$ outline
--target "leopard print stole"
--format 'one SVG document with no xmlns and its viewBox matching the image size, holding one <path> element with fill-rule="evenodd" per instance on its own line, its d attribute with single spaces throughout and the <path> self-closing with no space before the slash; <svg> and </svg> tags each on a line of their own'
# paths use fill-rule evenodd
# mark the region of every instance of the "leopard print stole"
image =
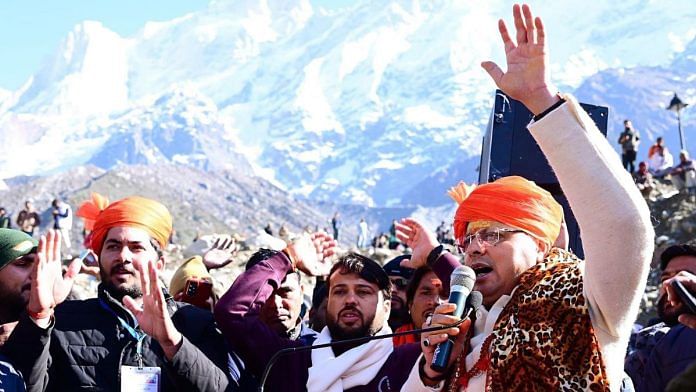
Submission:
<svg viewBox="0 0 696 392">
<path fill-rule="evenodd" d="M 519 285 L 499 316 L 492 333 L 490 364 L 487 374 L 486 389 L 493 392 L 518 391 L 578 391 L 582 390 L 609 391 L 605 367 L 583 293 L 583 282 L 580 266 L 583 262 L 571 253 L 554 247 L 544 260 L 521 275 Z"/>
</svg>

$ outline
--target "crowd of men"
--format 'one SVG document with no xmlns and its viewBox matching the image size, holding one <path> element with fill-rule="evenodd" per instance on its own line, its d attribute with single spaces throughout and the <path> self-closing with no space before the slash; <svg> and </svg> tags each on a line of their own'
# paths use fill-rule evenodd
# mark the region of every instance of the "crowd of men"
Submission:
<svg viewBox="0 0 696 392">
<path fill-rule="evenodd" d="M 412 252 L 383 265 L 360 253 L 336 255 L 340 221 L 337 213 L 332 235 L 320 232 L 293 238 L 282 251 L 259 250 L 248 261 L 245 270 L 219 299 L 210 289 L 208 269 L 224 266 L 230 242 L 217 243 L 206 254 L 186 260 L 167 291 L 159 277 L 166 262 L 162 252 L 172 233 L 172 218 L 167 208 L 156 200 L 135 196 L 112 202 L 96 194 L 76 211 L 90 232 L 88 244 L 97 262 L 101 282 L 95 299 L 66 301 L 81 262 L 78 258 L 63 271 L 61 252 L 64 233 L 58 227 L 37 238 L 22 230 L 0 228 L 0 390 L 232 391 L 265 389 L 275 391 L 549 391 L 690 390 L 696 375 L 692 345 L 696 320 L 672 286 L 675 280 L 696 291 L 696 251 L 688 245 L 668 249 L 662 254 L 663 286 L 659 309 L 662 320 L 631 337 L 653 255 L 654 233 L 646 204 L 621 161 L 573 96 L 558 93 L 550 83 L 545 30 L 541 18 L 534 18 L 528 5 L 513 7 L 515 40 L 501 20 L 499 28 L 507 59 L 506 72 L 493 62 L 481 63 L 500 90 L 523 103 L 535 116 L 528 127 L 554 170 L 582 231 L 585 260 L 578 259 L 567 247 L 563 210 L 550 193 L 522 177 L 507 177 L 479 186 L 458 185 L 449 192 L 458 205 L 451 223 L 457 254 L 449 253 L 435 234 L 411 217 L 394 222 L 395 234 Z M 463 320 L 453 314 L 457 306 L 447 301 L 448 293 L 461 285 L 451 274 L 463 264 L 472 269 L 483 306 L 473 307 Z M 312 303 L 306 306 L 303 274 L 316 280 Z M 445 341 L 453 342 L 450 354 L 437 367 L 433 363 Z"/>
</svg>

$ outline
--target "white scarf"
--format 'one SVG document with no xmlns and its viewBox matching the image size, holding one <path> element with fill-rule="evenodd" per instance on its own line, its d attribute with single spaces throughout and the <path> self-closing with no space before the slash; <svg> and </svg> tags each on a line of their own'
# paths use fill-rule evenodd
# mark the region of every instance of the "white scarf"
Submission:
<svg viewBox="0 0 696 392">
<path fill-rule="evenodd" d="M 313 350 L 311 355 L 312 366 L 309 370 L 309 374 L 307 386 L 309 392 L 340 392 L 353 387 L 367 384 L 374 379 L 394 349 L 392 338 L 386 338 L 366 342 L 335 357 L 331 347 Z M 316 345 L 328 343 L 332 341 L 328 327 L 324 327 L 312 345 Z M 375 336 L 393 333 L 387 324 Z"/>
</svg>

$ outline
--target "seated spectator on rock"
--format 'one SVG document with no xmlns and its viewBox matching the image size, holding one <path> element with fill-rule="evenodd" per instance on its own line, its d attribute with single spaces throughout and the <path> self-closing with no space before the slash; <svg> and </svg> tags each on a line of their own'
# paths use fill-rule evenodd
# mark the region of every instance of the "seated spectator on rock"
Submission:
<svg viewBox="0 0 696 392">
<path fill-rule="evenodd" d="M 679 323 L 679 318 L 687 312 L 685 306 L 680 303 L 673 303 L 669 295 L 670 283 L 675 277 L 686 273 L 691 274 L 696 274 L 696 247 L 686 244 L 669 246 L 660 256 L 661 278 L 661 283 L 657 306 L 657 311 L 660 322 L 641 330 L 635 337 L 635 347 L 629 353 L 625 362 L 625 370 L 632 379 L 637 391 L 662 391 L 673 377 L 685 369 L 692 360 L 696 360 L 696 331 L 685 327 Z"/>
<path fill-rule="evenodd" d="M 261 375 L 273 355 L 281 349 L 301 347 L 304 343 L 280 337 L 260 320 L 261 309 L 273 292 L 279 287 L 285 276 L 296 268 L 315 276 L 328 276 L 327 324 L 313 345 L 328 343 L 348 339 L 391 334 L 387 321 L 390 310 L 391 284 L 387 275 L 378 263 L 362 255 L 351 253 L 342 257 L 332 267 L 326 258 L 334 252 L 335 241 L 324 233 L 315 233 L 312 239 L 303 237 L 291 243 L 285 251 L 276 254 L 252 267 L 240 276 L 216 306 L 215 314 L 222 330 L 255 374 Z M 405 345 L 394 348 L 391 338 L 358 343 L 341 344 L 309 351 L 295 352 L 279 360 L 269 373 L 267 389 L 275 391 L 297 391 L 306 389 L 312 392 L 399 390 L 422 352 L 417 344 Z M 451 328 L 436 334 L 467 335 Z M 424 362 L 428 365 L 432 358 L 432 350 Z M 418 391 L 431 389 L 417 388 L 410 390 Z"/>
<path fill-rule="evenodd" d="M 425 266 L 415 270 L 410 280 L 406 290 L 406 303 L 410 313 L 411 322 L 403 325 L 396 330 L 396 332 L 403 332 L 423 328 L 427 318 L 432 315 L 436 307 L 441 303 L 447 302 L 447 293 L 442 292 L 442 282 L 432 270 L 429 266 Z M 403 344 L 420 342 L 420 336 L 416 334 L 398 336 L 394 337 L 394 347 L 399 346 Z"/>
<path fill-rule="evenodd" d="M 175 302 L 159 283 L 159 274 L 166 263 L 161 250 L 166 246 L 172 227 L 172 218 L 165 206 L 153 200 L 135 196 L 126 198 L 101 208 L 93 206 L 94 215 L 87 218 L 94 222 L 90 245 L 99 260 L 101 279 L 97 298 L 81 301 L 63 301 L 71 285 L 70 275 L 61 276 L 60 233 L 51 231 L 39 241 L 38 254 L 27 307 L 3 351 L 20 369 L 30 390 L 113 390 L 121 386 L 121 390 L 132 390 L 143 376 L 158 381 L 154 387 L 163 391 L 180 390 L 213 391 L 237 390 L 243 364 L 228 349 L 224 339 L 217 328 L 211 313 L 190 305 Z"/>
<path fill-rule="evenodd" d="M 664 146 L 664 142 L 662 137 L 658 137 L 655 144 L 650 147 L 648 155 L 648 164 L 649 170 L 656 178 L 661 178 L 668 174 L 672 167 L 673 163 L 673 157 L 666 146 Z"/>
<path fill-rule="evenodd" d="M 301 317 L 303 302 L 304 287 L 301 282 L 300 271 L 290 271 L 283 279 L 280 285 L 265 302 L 260 310 L 259 318 L 263 322 L 280 337 L 299 341 L 306 345 L 310 345 L 317 338 L 317 332 L 305 326 Z M 261 249 L 250 256 L 245 268 L 247 272 L 253 267 L 276 254 L 277 252 L 266 249 Z"/>
<path fill-rule="evenodd" d="M 689 156 L 687 151 L 681 151 L 679 156 L 680 160 L 679 164 L 672 169 L 670 173 L 670 177 L 672 182 L 677 189 L 681 191 L 686 190 L 687 193 L 696 194 L 696 168 L 693 161 Z"/>
<path fill-rule="evenodd" d="M 400 255 L 386 263 L 383 268 L 387 274 L 392 284 L 391 301 L 391 311 L 388 322 L 390 327 L 394 330 L 411 321 L 409 316 L 407 304 L 406 291 L 410 277 L 412 276 L 414 270 L 409 268 L 401 267 L 401 262 L 410 258 L 410 255 Z"/>
<path fill-rule="evenodd" d="M 638 169 L 633 175 L 634 181 L 644 198 L 649 199 L 652 191 L 654 187 L 654 182 L 652 176 L 647 167 L 646 161 L 645 163 L 644 161 L 639 163 Z"/>
</svg>

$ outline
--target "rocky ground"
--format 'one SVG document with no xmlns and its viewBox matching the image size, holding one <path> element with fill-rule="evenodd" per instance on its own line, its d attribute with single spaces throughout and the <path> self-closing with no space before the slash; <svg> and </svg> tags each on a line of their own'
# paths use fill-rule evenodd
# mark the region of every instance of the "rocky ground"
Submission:
<svg viewBox="0 0 696 392">
<path fill-rule="evenodd" d="M 656 245 L 653 259 L 645 293 L 641 305 L 641 313 L 638 319 L 638 323 L 644 324 L 651 318 L 656 316 L 655 308 L 659 291 L 660 276 L 659 265 L 659 258 L 663 250 L 671 245 L 681 243 L 689 243 L 696 244 L 696 197 L 683 191 L 679 193 L 671 184 L 663 182 L 657 182 L 651 198 L 647 201 L 651 211 L 651 217 L 655 231 Z"/>
</svg>

